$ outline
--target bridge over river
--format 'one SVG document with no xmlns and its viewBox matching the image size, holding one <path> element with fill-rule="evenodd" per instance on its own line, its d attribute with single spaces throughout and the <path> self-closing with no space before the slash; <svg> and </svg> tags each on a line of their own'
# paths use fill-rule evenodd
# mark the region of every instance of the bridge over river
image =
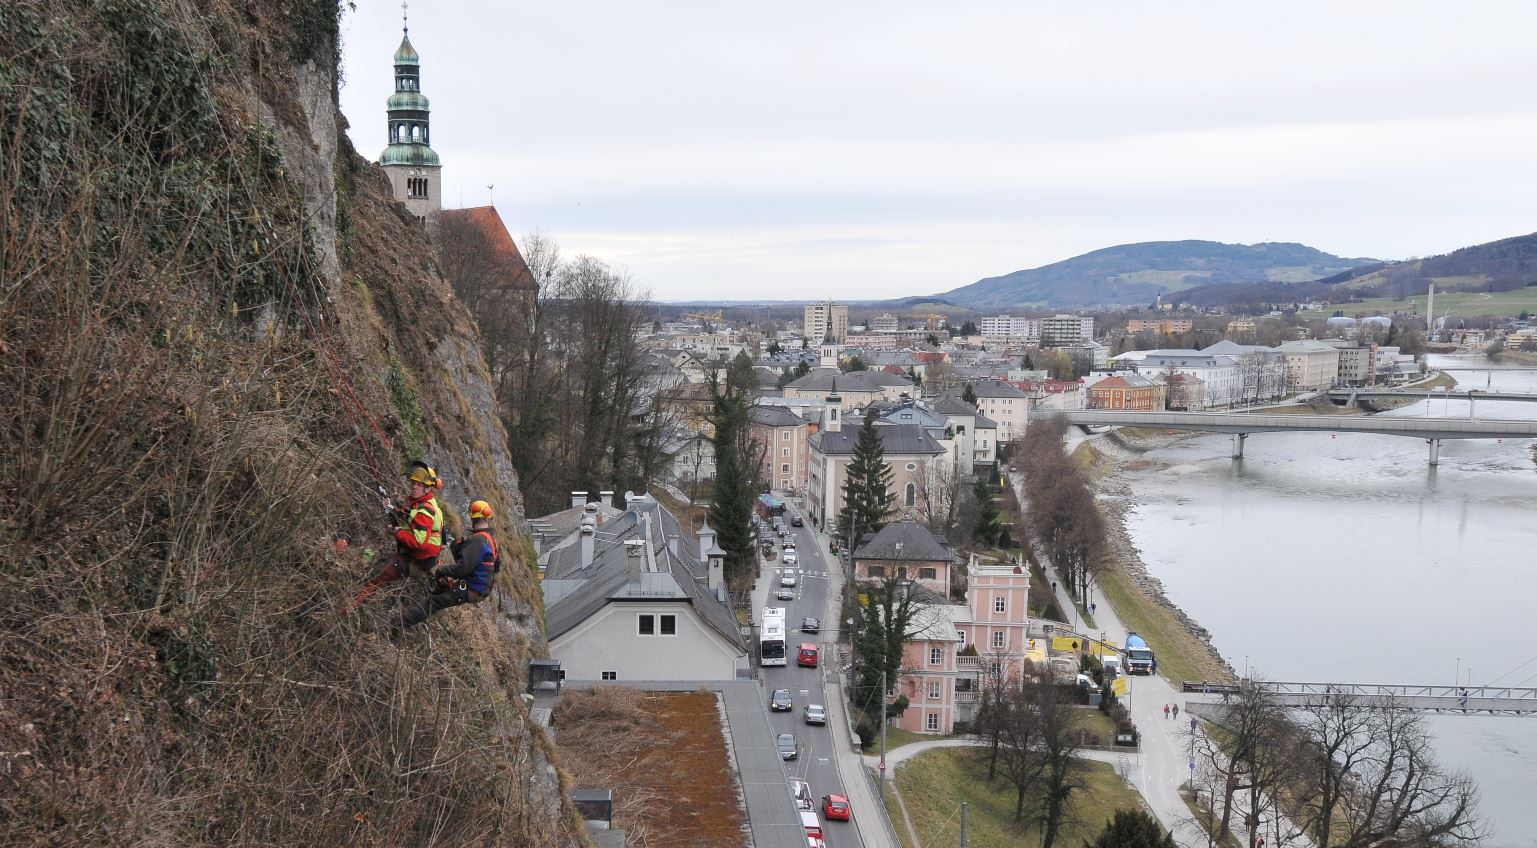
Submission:
<svg viewBox="0 0 1537 848">
<path fill-rule="evenodd" d="M 1445 439 L 1537 439 L 1537 421 L 1371 416 L 1285 415 L 1244 412 L 1230 413 L 1200 412 L 1160 412 L 1076 410 L 1059 413 L 1067 424 L 1083 426 L 1133 426 L 1191 431 L 1229 433 L 1234 437 L 1233 457 L 1242 458 L 1245 437 L 1255 433 L 1297 431 L 1344 433 L 1373 433 L 1425 439 L 1430 447 L 1430 465 L 1437 465 L 1440 442 Z"/>
<path fill-rule="evenodd" d="M 1279 704 L 1294 707 L 1324 706 L 1343 698 L 1369 704 L 1388 704 L 1411 709 L 1470 714 L 1537 715 L 1537 688 L 1478 686 L 1459 687 L 1454 686 L 1339 683 L 1262 682 L 1256 683 Z M 1218 703 L 1226 701 L 1241 690 L 1238 685 L 1183 681 L 1181 693 L 1199 696 L 1199 702 Z"/>
<path fill-rule="evenodd" d="M 1362 399 L 1461 399 L 1470 401 L 1487 400 L 1530 402 L 1537 402 L 1537 393 L 1513 392 L 1501 392 L 1477 390 L 1452 390 L 1430 391 L 1419 389 L 1381 389 L 1347 388 L 1345 389 L 1331 389 L 1327 393 L 1331 400 L 1349 402 Z M 1473 410 L 1470 406 L 1470 417 Z"/>
</svg>

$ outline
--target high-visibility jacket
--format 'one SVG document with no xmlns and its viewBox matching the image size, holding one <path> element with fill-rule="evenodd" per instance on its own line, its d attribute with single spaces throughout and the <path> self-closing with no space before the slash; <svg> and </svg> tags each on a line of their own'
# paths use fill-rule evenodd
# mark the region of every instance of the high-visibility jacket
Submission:
<svg viewBox="0 0 1537 848">
<path fill-rule="evenodd" d="M 396 529 L 396 540 L 408 550 L 414 559 L 428 559 L 437 557 L 442 547 L 443 513 L 433 493 L 429 491 L 422 499 L 408 502 L 409 511 L 406 520 L 406 526 Z"/>
<path fill-rule="evenodd" d="M 499 569 L 499 555 L 497 543 L 489 530 L 477 530 L 458 548 L 455 565 L 445 569 L 445 573 L 457 579 L 466 581 L 467 588 L 483 596 L 488 594 L 495 574 Z"/>
</svg>

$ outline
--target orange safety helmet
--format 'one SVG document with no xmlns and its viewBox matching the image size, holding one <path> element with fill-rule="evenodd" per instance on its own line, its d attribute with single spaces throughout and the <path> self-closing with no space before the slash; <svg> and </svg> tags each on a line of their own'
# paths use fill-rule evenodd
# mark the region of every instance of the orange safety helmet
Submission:
<svg viewBox="0 0 1537 848">
<path fill-rule="evenodd" d="M 487 520 L 491 518 L 493 514 L 493 510 L 489 503 L 483 500 L 476 500 L 470 504 L 468 516 L 473 520 Z"/>
</svg>

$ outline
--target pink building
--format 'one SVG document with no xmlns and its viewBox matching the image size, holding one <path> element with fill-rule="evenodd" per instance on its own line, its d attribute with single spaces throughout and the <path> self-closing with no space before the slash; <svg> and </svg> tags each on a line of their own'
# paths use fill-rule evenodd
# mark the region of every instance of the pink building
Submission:
<svg viewBox="0 0 1537 848">
<path fill-rule="evenodd" d="M 916 634 L 907 644 L 903 662 L 904 672 L 895 692 L 908 698 L 909 708 L 894 721 L 897 726 L 916 733 L 951 734 L 958 722 L 970 722 L 983 680 L 991 676 L 1009 679 L 1018 675 L 1030 649 L 1028 609 L 1029 573 L 1013 563 L 983 563 L 973 554 L 967 568 L 969 585 L 963 603 L 952 603 L 939 596 L 919 589 L 928 601 L 917 612 L 914 623 Z M 976 645 L 977 656 L 963 656 L 959 653 L 968 645 Z"/>
</svg>

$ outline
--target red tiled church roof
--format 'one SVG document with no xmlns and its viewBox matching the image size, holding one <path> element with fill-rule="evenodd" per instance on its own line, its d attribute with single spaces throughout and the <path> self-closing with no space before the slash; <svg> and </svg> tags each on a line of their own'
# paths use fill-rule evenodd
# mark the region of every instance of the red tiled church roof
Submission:
<svg viewBox="0 0 1537 848">
<path fill-rule="evenodd" d="M 489 260 L 495 267 L 494 273 L 499 279 L 494 284 L 517 290 L 532 291 L 538 287 L 519 249 L 493 205 L 463 209 L 444 209 L 439 214 L 440 233 L 444 234 L 444 250 L 458 249 L 485 250 Z M 473 240 L 479 240 L 481 244 L 473 244 Z"/>
</svg>

